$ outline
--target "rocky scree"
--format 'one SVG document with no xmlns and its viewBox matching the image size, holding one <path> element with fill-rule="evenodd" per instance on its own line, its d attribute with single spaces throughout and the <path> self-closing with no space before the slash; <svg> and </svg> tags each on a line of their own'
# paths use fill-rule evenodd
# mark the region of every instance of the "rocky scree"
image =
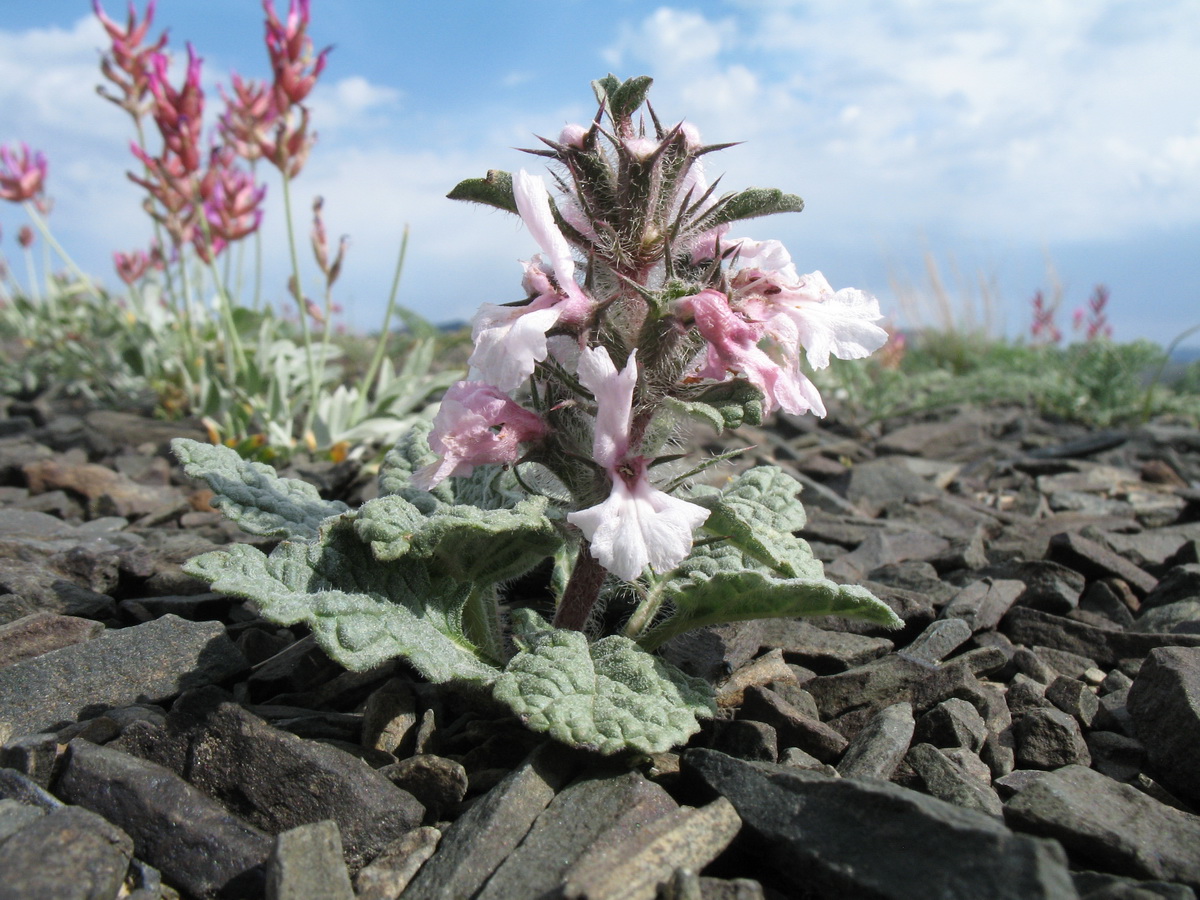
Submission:
<svg viewBox="0 0 1200 900">
<path fill-rule="evenodd" d="M 1022 410 L 965 408 L 890 422 L 875 432 L 785 417 L 773 428 L 743 433 L 746 465 L 775 462 L 803 483 L 809 521 L 803 533 L 834 580 L 866 584 L 905 620 L 898 634 L 839 619 L 767 620 L 708 629 L 676 640 L 664 652 L 678 665 L 717 684 L 721 713 L 683 748 L 644 759 L 603 759 L 541 741 L 486 698 L 425 685 L 400 662 L 353 674 L 331 663 L 300 629 L 283 629 L 179 572 L 191 556 L 248 537 L 222 521 L 165 452 L 168 439 L 200 430 L 119 412 L 0 402 L 0 871 L 0 898 L 15 897 L 641 898 L 916 897 L 1191 898 L 1200 880 L 1200 433 L 1165 423 L 1099 434 L 1030 418 Z M 370 495 L 372 479 L 356 465 L 298 461 L 287 474 L 317 483 L 325 496 L 357 504 Z"/>
</svg>

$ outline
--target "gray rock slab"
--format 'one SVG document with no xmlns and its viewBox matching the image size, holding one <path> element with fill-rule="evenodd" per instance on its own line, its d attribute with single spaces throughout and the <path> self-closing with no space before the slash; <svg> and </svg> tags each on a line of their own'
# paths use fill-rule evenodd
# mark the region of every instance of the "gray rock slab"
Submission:
<svg viewBox="0 0 1200 900">
<path fill-rule="evenodd" d="M 57 785 L 58 794 L 68 802 L 89 809 L 126 831 L 133 838 L 136 855 L 161 870 L 171 883 L 197 897 L 240 897 L 257 895 L 262 889 L 262 868 L 274 845 L 270 837 L 231 814 L 214 800 L 163 767 L 77 738 L 70 743 L 68 756 Z"/>
<path fill-rule="evenodd" d="M 55 730 L 81 719 L 92 717 L 111 707 L 127 706 L 142 701 L 156 702 L 166 700 L 191 687 L 222 681 L 246 669 L 246 663 L 219 622 L 191 622 L 172 616 L 125 629 L 112 630 L 92 640 L 53 651 L 0 669 L 0 721 L 9 721 L 15 734 Z"/>
<path fill-rule="evenodd" d="M 570 753 L 560 747 L 548 742 L 540 747 L 490 791 L 476 802 L 445 831 L 436 853 L 421 868 L 404 893 L 404 900 L 454 900 L 475 895 L 501 864 L 526 836 L 537 818 L 572 775 L 575 764 Z"/>
<path fill-rule="evenodd" d="M 1047 553 L 1048 559 L 1071 568 L 1090 579 L 1114 577 L 1122 579 L 1140 596 L 1147 594 L 1156 586 L 1158 579 L 1105 546 L 1072 532 L 1063 532 L 1052 537 Z"/>
<path fill-rule="evenodd" d="M 270 900 L 354 900 L 355 896 L 343 855 L 338 825 L 330 819 L 287 830 L 277 835 L 273 851 L 267 863 L 265 897 Z"/>
<path fill-rule="evenodd" d="M 945 618 L 934 621 L 911 642 L 900 651 L 900 655 L 911 660 L 932 665 L 940 664 L 946 657 L 969 639 L 973 633 L 971 625 L 963 618 Z"/>
<path fill-rule="evenodd" d="M 88 619 L 45 612 L 38 612 L 0 626 L 0 668 L 33 657 L 94 638 L 105 631 L 103 623 Z"/>
<path fill-rule="evenodd" d="M 1003 813 L 1002 803 L 998 795 L 988 786 L 967 775 L 936 747 L 927 743 L 920 743 L 911 747 L 906 756 L 907 762 L 920 777 L 930 795 L 965 809 L 970 809 L 1000 818 Z"/>
<path fill-rule="evenodd" d="M 435 852 L 441 838 L 441 831 L 429 826 L 423 826 L 409 832 L 392 842 L 374 859 L 356 874 L 355 883 L 357 900 L 393 900 L 401 896 L 420 868 Z"/>
<path fill-rule="evenodd" d="M 731 801 L 777 880 L 793 887 L 796 895 L 808 892 L 815 896 L 891 898 L 906 900 L 917 897 L 1030 900 L 1034 898 L 1076 898 L 1064 855 L 1059 845 L 1016 834 L 993 818 L 889 783 L 832 778 L 814 773 L 743 763 L 709 750 L 693 749 L 683 755 L 684 772 Z"/>
<path fill-rule="evenodd" d="M 763 645 L 782 650 L 790 662 L 797 663 L 820 673 L 832 673 L 866 663 L 885 655 L 893 649 L 893 642 L 888 639 L 837 631 L 828 631 L 802 619 L 768 619 L 761 623 Z"/>
<path fill-rule="evenodd" d="M 23 804 L 11 799 L 0 799 L 0 844 L 29 824 L 34 820 L 45 814 L 44 810 Z"/>
<path fill-rule="evenodd" d="M 1009 800 L 1005 808 L 1005 820 L 1016 829 L 1060 840 L 1078 866 L 1139 878 L 1182 882 L 1194 888 L 1200 885 L 1200 819 L 1162 804 L 1131 786 L 1120 784 L 1093 770 L 1082 766 L 1068 766 L 1040 777 Z"/>
<path fill-rule="evenodd" d="M 776 733 L 779 747 L 798 747 L 823 762 L 833 762 L 840 758 L 848 743 L 846 738 L 829 726 L 816 719 L 806 715 L 775 692 L 763 687 L 752 687 L 746 691 L 739 717 L 762 722 L 771 726 Z"/>
<path fill-rule="evenodd" d="M 519 900 L 547 895 L 560 887 L 571 867 L 588 851 L 646 831 L 658 820 L 679 809 L 678 805 L 663 788 L 634 771 L 619 774 L 583 777 L 561 791 L 539 816 L 522 843 L 494 873 L 478 896 L 479 900 Z"/>
<path fill-rule="evenodd" d="M 879 710 L 864 728 L 848 745 L 837 767 L 838 772 L 845 778 L 873 778 L 883 780 L 890 779 L 909 748 L 913 736 L 915 724 L 911 704 L 907 702 L 900 702 Z"/>
<path fill-rule="evenodd" d="M 1143 664 L 1128 693 L 1126 707 L 1155 772 L 1168 787 L 1194 802 L 1200 801 L 1200 768 L 1197 764 L 1197 753 L 1200 748 L 1200 648 L 1164 648 L 1153 651 Z"/>
<path fill-rule="evenodd" d="M 967 585 L 947 604 L 942 613 L 945 619 L 960 619 L 969 625 L 972 632 L 995 628 L 1026 588 L 1025 583 L 1018 580 L 986 578 Z"/>
<path fill-rule="evenodd" d="M 29 900 L 33 898 L 53 898 L 57 900 L 109 900 L 118 896 L 132 857 L 134 844 L 129 835 L 100 816 L 83 808 L 71 806 L 38 816 L 0 845 L 0 900 Z"/>
<path fill-rule="evenodd" d="M 1091 659 L 1104 669 L 1114 666 L 1123 659 L 1144 657 L 1157 648 L 1167 646 L 1200 647 L 1200 635 L 1140 633 L 1103 629 L 1068 618 L 1022 607 L 1015 607 L 1004 618 L 1000 629 L 1015 643 L 1031 646 L 1043 646 L 1068 651 Z"/>
<path fill-rule="evenodd" d="M 615 900 L 656 900 L 678 871 L 698 873 L 726 848 L 739 832 L 742 823 L 731 803 L 724 796 L 719 798 L 699 809 L 682 809 L 669 813 L 642 829 L 615 835 L 615 839 L 600 842 L 588 849 L 567 873 L 562 891 L 563 896 L 572 900 L 588 900 L 601 897 Z M 702 898 L 728 896 L 718 892 L 715 884 L 701 891 Z M 745 897 L 733 892 L 732 897 Z"/>
<path fill-rule="evenodd" d="M 1016 763 L 1020 768 L 1041 769 L 1055 769 L 1068 765 L 1090 765 L 1091 757 L 1077 720 L 1071 715 L 1056 708 L 1039 707 L 1029 710 L 1015 718 L 1013 725 Z"/>
<path fill-rule="evenodd" d="M 393 840 L 421 823 L 425 809 L 411 796 L 361 760 L 340 749 L 318 741 L 306 740 L 272 726 L 235 703 L 223 701 L 218 690 L 196 691 L 178 700 L 168 719 L 168 731 L 175 726 L 190 739 L 186 767 L 187 779 L 254 825 L 272 834 L 331 818 L 339 826 L 347 864 L 355 871 Z"/>
<path fill-rule="evenodd" d="M 980 750 L 989 733 L 983 717 L 971 703 L 959 697 L 953 697 L 939 703 L 921 717 L 916 724 L 914 741 L 930 743 L 939 748 L 962 747 L 975 751 Z"/>
</svg>

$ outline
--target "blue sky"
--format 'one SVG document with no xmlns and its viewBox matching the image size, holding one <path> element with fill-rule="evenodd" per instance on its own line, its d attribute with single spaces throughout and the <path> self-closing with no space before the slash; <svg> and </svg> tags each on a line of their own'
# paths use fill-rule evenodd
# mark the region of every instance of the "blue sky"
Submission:
<svg viewBox="0 0 1200 900">
<path fill-rule="evenodd" d="M 906 324 L 975 324 L 1014 336 L 1026 333 L 1033 292 L 1062 290 L 1062 330 L 1098 282 L 1111 288 L 1110 316 L 1117 339 L 1149 338 L 1163 344 L 1200 319 L 1200 58 L 1200 20 L 1193 0 L 1043 0 L 896 0 L 892 2 L 736 0 L 660 5 L 622 0 L 500 0 L 433 4 L 385 0 L 313 0 L 313 41 L 335 47 L 311 105 L 320 140 L 295 188 L 303 231 L 312 196 L 323 195 L 329 231 L 352 239 L 338 296 L 352 325 L 369 329 L 379 321 L 402 228 L 413 230 L 401 301 L 434 321 L 469 318 L 479 303 L 518 299 L 522 260 L 537 251 L 515 217 L 443 199 L 455 182 L 494 169 L 540 168 L 540 160 L 515 151 L 595 113 L 589 81 L 606 73 L 653 75 L 652 102 L 663 120 L 689 119 L 707 141 L 744 141 L 707 163 L 726 188 L 772 185 L 805 197 L 804 213 L 748 222 L 738 235 L 784 240 L 801 271 L 822 270 L 836 289 L 852 285 L 877 294 L 886 313 Z M 96 96 L 98 49 L 105 41 L 86 0 L 0 1 L 0 142 L 27 141 L 49 156 L 54 231 L 82 266 L 112 286 L 111 252 L 144 246 L 152 232 L 128 179 L 131 126 L 124 114 Z M 189 39 L 203 58 L 211 115 L 230 72 L 266 77 L 261 5 L 253 0 L 160 0 L 156 20 L 179 55 Z M 267 286 L 283 295 L 285 250 L 278 184 L 268 177 Z M 13 238 L 22 212 L 2 204 L 3 250 L 21 274 Z M 942 301 L 929 286 L 927 260 L 935 261 L 945 288 Z M 124 6 L 107 3 L 113 18 L 124 18 Z"/>
</svg>

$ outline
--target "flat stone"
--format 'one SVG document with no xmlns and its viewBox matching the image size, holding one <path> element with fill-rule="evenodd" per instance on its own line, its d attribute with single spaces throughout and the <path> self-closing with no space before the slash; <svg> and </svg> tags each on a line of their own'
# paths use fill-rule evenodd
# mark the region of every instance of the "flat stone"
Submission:
<svg viewBox="0 0 1200 900">
<path fill-rule="evenodd" d="M 796 682 L 796 676 L 784 659 L 782 650 L 776 648 L 740 667 L 722 683 L 717 688 L 716 700 L 719 707 L 724 708 L 741 706 L 746 688 L 757 685 L 764 686 L 774 683 Z"/>
<path fill-rule="evenodd" d="M 355 895 L 343 856 L 340 834 L 336 823 L 330 819 L 290 829 L 277 835 L 274 848 L 267 862 L 265 895 L 268 900 L 306 900 L 311 897 L 326 900 L 355 900 Z"/>
<path fill-rule="evenodd" d="M 714 682 L 723 679 L 755 657 L 762 645 L 762 620 L 748 620 L 699 628 L 666 642 L 661 651 L 664 658 L 687 673 Z"/>
<path fill-rule="evenodd" d="M 28 900 L 32 898 L 54 898 L 58 900 L 103 900 L 116 897 L 121 889 L 133 854 L 134 843 L 128 834 L 93 812 L 77 807 L 65 807 L 37 816 L 0 845 L 0 900 Z"/>
<path fill-rule="evenodd" d="M 782 651 L 788 661 L 802 665 L 820 674 L 842 671 L 884 656 L 893 649 L 893 642 L 887 639 L 837 631 L 828 631 L 802 619 L 778 619 L 763 620 L 761 627 L 763 644 Z"/>
<path fill-rule="evenodd" d="M 1100 544 L 1071 532 L 1063 532 L 1051 538 L 1047 559 L 1060 563 L 1092 580 L 1113 577 L 1119 578 L 1129 584 L 1140 597 L 1148 593 L 1157 585 L 1157 578 Z"/>
<path fill-rule="evenodd" d="M 936 495 L 936 489 L 924 478 L 913 472 L 902 457 L 890 456 L 852 466 L 846 492 L 846 498 L 867 516 L 875 517 L 892 501 L 910 501 L 920 497 Z"/>
<path fill-rule="evenodd" d="M 378 770 L 380 774 L 411 795 L 425 808 L 430 818 L 438 819 L 463 800 L 468 788 L 468 775 L 462 764 L 456 761 L 432 754 L 415 754 Z"/>
<path fill-rule="evenodd" d="M 188 736 L 187 778 L 251 823 L 271 834 L 327 819 L 337 822 L 347 863 L 355 871 L 397 837 L 420 824 L 425 810 L 411 795 L 349 753 L 319 741 L 306 740 L 276 728 L 232 702 L 223 702 L 220 691 L 210 689 L 191 693 L 178 701 L 168 718 L 168 727 Z"/>
<path fill-rule="evenodd" d="M 965 617 L 951 617 L 935 620 L 911 642 L 899 652 L 901 656 L 917 662 L 933 665 L 939 664 L 953 651 L 970 639 L 973 629 Z"/>
<path fill-rule="evenodd" d="M 521 900 L 550 893 L 560 886 L 572 866 L 587 852 L 595 852 L 598 845 L 620 843 L 629 835 L 643 835 L 657 820 L 680 808 L 664 789 L 634 771 L 620 774 L 585 776 L 569 785 L 543 810 L 521 844 L 499 867 L 478 896 L 480 900 Z"/>
<path fill-rule="evenodd" d="M 94 638 L 105 631 L 103 623 L 92 620 L 40 611 L 0 626 L 0 668 L 33 657 Z"/>
<path fill-rule="evenodd" d="M 764 722 L 747 719 L 719 720 L 712 723 L 712 738 L 706 745 L 736 758 L 753 761 L 777 762 L 779 758 L 779 740 L 775 727 Z"/>
<path fill-rule="evenodd" d="M 971 809 L 998 818 L 1002 818 L 1003 806 L 999 797 L 991 788 L 966 775 L 936 747 L 927 743 L 918 743 L 910 748 L 905 759 L 918 775 L 930 795 L 965 809 Z"/>
<path fill-rule="evenodd" d="M 799 896 L 804 891 L 816 896 L 892 898 L 936 897 L 1005 898 L 1019 900 L 1075 897 L 1063 853 L 1059 845 L 1015 834 L 994 818 L 892 784 L 870 780 L 842 779 L 776 766 L 751 766 L 710 750 L 690 749 L 683 754 L 684 772 L 732 802 L 763 862 L 773 870 L 773 878 Z"/>
<path fill-rule="evenodd" d="M 424 826 L 406 833 L 392 842 L 366 866 L 359 871 L 355 878 L 356 900 L 393 900 L 401 896 L 420 868 L 435 852 L 442 835 L 438 829 L 428 826 Z"/>
<path fill-rule="evenodd" d="M 629 900 L 655 900 L 679 870 L 699 872 L 727 847 L 740 830 L 741 821 L 731 803 L 722 796 L 698 809 L 683 809 L 671 812 L 644 827 L 610 835 L 610 839 L 593 845 L 575 863 L 566 874 L 561 896 L 575 900 L 605 897 L 620 897 Z M 728 896 L 733 900 L 744 900 L 753 894 L 717 892 L 715 884 L 700 890 L 703 898 Z"/>
<path fill-rule="evenodd" d="M 11 799 L 0 799 L 0 845 L 10 837 L 15 834 L 36 819 L 44 815 L 45 811 L 36 807 L 28 806 Z"/>
<path fill-rule="evenodd" d="M 900 702 L 879 710 L 849 744 L 836 768 L 844 778 L 873 778 L 883 780 L 890 779 L 909 748 L 915 727 L 911 703 Z"/>
<path fill-rule="evenodd" d="M 63 489 L 86 497 L 91 517 L 113 515 L 127 517 L 144 515 L 164 506 L 178 502 L 180 495 L 178 489 L 140 484 L 107 467 L 92 463 L 68 464 L 56 457 L 31 463 L 23 467 L 31 493 L 36 494 L 55 489 Z"/>
<path fill-rule="evenodd" d="M 1155 801 L 1137 789 L 1120 783 L 1084 766 L 1073 765 L 1047 773 L 1006 802 L 1005 819 L 1016 829 L 1060 840 L 1077 866 L 1138 878 L 1183 882 L 1194 889 L 1200 885 L 1200 819 Z"/>
<path fill-rule="evenodd" d="M 132 836 L 136 855 L 162 871 L 173 884 L 197 897 L 252 896 L 262 891 L 262 867 L 273 848 L 271 838 L 234 816 L 218 803 L 165 768 L 118 751 L 79 739 L 72 741 L 56 790 L 65 800 L 99 814 Z"/>
<path fill-rule="evenodd" d="M 245 670 L 246 662 L 227 636 L 223 624 L 216 622 L 194 623 L 171 615 L 127 629 L 111 630 L 99 637 L 0 668 L 0 721 L 9 721 L 16 733 L 52 731 L 78 720 L 96 716 L 109 708 L 127 706 L 140 701 L 160 702 L 171 698 L 192 687 L 221 681 Z"/>
<path fill-rule="evenodd" d="M 1200 801 L 1200 769 L 1195 760 L 1200 743 L 1200 648 L 1162 648 L 1152 652 L 1142 665 L 1128 693 L 1126 707 L 1153 768 L 1167 786 L 1194 802 Z"/>
<path fill-rule="evenodd" d="M 1002 631 L 1015 643 L 1030 646 L 1043 646 L 1069 651 L 1093 660 L 1102 668 L 1112 667 L 1124 659 L 1144 657 L 1159 647 L 1200 647 L 1200 635 L 1138 633 L 1103 629 L 1064 617 L 1022 607 L 1013 607 L 1002 623 Z"/>
<path fill-rule="evenodd" d="M 1200 564 L 1193 563 L 1171 567 L 1156 585 L 1142 600 L 1142 609 L 1146 609 L 1164 606 L 1182 601 L 1200 601 Z"/>
<path fill-rule="evenodd" d="M 1087 685 L 1076 679 L 1065 676 L 1059 676 L 1048 685 L 1045 696 L 1052 703 L 1061 710 L 1075 717 L 1082 727 L 1090 727 L 1099 710 L 1099 698 Z"/>
<path fill-rule="evenodd" d="M 574 766 L 572 756 L 564 748 L 548 743 L 540 747 L 490 791 L 476 802 L 445 831 L 436 853 L 423 865 L 405 891 L 405 900 L 453 900 L 474 896 L 527 835 L 534 822 L 570 777 Z"/>
<path fill-rule="evenodd" d="M 829 726 L 816 719 L 809 717 L 771 690 L 759 687 L 747 689 L 739 716 L 768 724 L 773 728 L 782 747 L 797 747 L 812 755 L 823 762 L 831 763 L 840 758 L 848 743 L 847 739 Z"/>
</svg>

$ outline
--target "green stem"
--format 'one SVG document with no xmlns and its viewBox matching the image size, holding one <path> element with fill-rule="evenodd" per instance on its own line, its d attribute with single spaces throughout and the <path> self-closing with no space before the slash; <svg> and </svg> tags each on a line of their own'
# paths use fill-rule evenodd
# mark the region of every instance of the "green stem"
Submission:
<svg viewBox="0 0 1200 900">
<path fill-rule="evenodd" d="M 625 636 L 636 642 L 650 627 L 662 606 L 663 596 L 653 585 L 640 602 L 624 628 Z"/>
<path fill-rule="evenodd" d="M 297 304 L 301 324 L 302 338 L 307 360 L 310 386 L 310 396 L 307 403 L 301 433 L 302 440 L 311 432 L 320 392 L 316 361 L 314 357 L 311 330 L 308 318 L 308 311 L 305 305 L 293 222 L 290 185 L 290 178 L 285 170 L 281 169 L 282 184 L 289 249 L 295 288 L 294 298 Z"/>
<path fill-rule="evenodd" d="M 591 553 L 589 541 L 583 540 L 580 545 L 575 566 L 565 589 L 554 619 L 554 627 L 582 631 L 585 627 L 597 601 L 606 576 L 608 572 Z"/>
<path fill-rule="evenodd" d="M 390 323 L 395 313 L 398 290 L 406 256 L 409 238 L 409 228 L 406 224 L 403 232 L 402 239 L 386 308 L 372 360 L 360 384 L 359 396 L 356 402 L 353 420 L 356 424 L 362 419 L 367 399 L 367 393 L 376 378 L 385 356 L 390 332 Z"/>
<path fill-rule="evenodd" d="M 488 585 L 481 588 L 474 588 L 463 609 L 463 626 L 465 636 L 488 657 L 488 661 L 498 666 L 503 664 L 504 656 L 504 644 L 495 585 Z"/>
<path fill-rule="evenodd" d="M 40 306 L 42 301 L 38 275 L 34 261 L 32 252 L 30 248 L 26 247 L 23 250 L 26 263 L 28 282 L 29 280 L 29 295 L 34 304 Z"/>
<path fill-rule="evenodd" d="M 26 202 L 24 206 L 27 213 L 47 243 L 61 259 L 75 277 L 92 295 L 97 300 L 103 302 L 103 298 L 90 279 L 75 263 L 66 251 L 54 237 L 46 223 L 31 202 Z"/>
</svg>

